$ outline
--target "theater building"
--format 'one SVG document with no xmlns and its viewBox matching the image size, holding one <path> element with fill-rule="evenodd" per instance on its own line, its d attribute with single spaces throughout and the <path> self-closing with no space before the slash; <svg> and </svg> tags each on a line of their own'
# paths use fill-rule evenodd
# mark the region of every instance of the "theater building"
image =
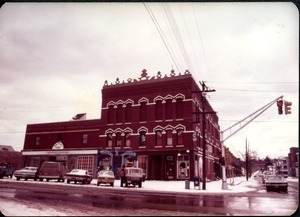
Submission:
<svg viewBox="0 0 300 217">
<path fill-rule="evenodd" d="M 169 75 L 163 75 L 159 72 L 154 76 L 150 77 L 145 69 L 137 80 L 130 78 L 122 82 L 117 78 L 113 84 L 105 81 L 102 91 L 102 99 L 101 118 L 92 120 L 81 119 L 64 122 L 33 124 L 27 125 L 24 146 L 22 153 L 23 165 L 38 166 L 45 160 L 62 161 L 69 169 L 78 168 L 88 169 L 95 177 L 98 170 L 105 169 L 112 169 L 118 178 L 117 171 L 123 164 L 132 164 L 144 169 L 147 180 L 193 180 L 195 176 L 202 177 L 203 159 L 203 130 L 205 131 L 206 169 L 206 179 L 215 180 L 220 174 L 219 158 L 221 153 L 220 132 L 218 117 L 205 97 L 200 94 L 199 88 L 189 71 L 178 75 L 172 70 Z M 203 109 L 207 112 L 203 121 Z M 204 122 L 206 127 L 202 128 Z"/>
</svg>

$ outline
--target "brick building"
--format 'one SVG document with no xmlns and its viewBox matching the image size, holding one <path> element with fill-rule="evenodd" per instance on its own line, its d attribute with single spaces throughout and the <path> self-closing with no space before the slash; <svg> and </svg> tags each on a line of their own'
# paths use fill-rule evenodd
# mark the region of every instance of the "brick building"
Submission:
<svg viewBox="0 0 300 217">
<path fill-rule="evenodd" d="M 86 168 L 95 176 L 99 169 L 112 169 L 117 177 L 117 171 L 124 163 L 133 164 L 144 169 L 147 179 L 156 180 L 177 180 L 188 179 L 192 180 L 196 176 L 202 176 L 203 128 L 202 112 L 204 107 L 206 111 L 211 111 L 205 117 L 206 161 L 207 178 L 214 181 L 216 176 L 220 176 L 220 167 L 218 163 L 221 151 L 218 117 L 205 97 L 199 94 L 200 90 L 191 74 L 187 71 L 183 74 L 175 75 L 173 69 L 169 75 L 162 76 L 159 71 L 156 76 L 150 77 L 145 69 L 137 80 L 129 78 L 125 81 L 121 81 L 117 78 L 115 82 L 110 84 L 106 81 L 102 89 L 102 99 L 101 118 L 93 120 L 82 120 L 52 123 L 32 124 L 27 125 L 24 146 L 22 153 L 24 165 L 39 166 L 44 160 L 62 161 L 70 168 Z"/>
</svg>

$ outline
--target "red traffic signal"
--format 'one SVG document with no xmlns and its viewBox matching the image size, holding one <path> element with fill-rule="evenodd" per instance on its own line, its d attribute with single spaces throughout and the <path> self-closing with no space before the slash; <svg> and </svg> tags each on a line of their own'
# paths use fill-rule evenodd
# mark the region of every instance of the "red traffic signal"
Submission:
<svg viewBox="0 0 300 217">
<path fill-rule="evenodd" d="M 279 115 L 283 114 L 283 100 L 278 100 L 277 102 L 278 110 L 278 114 L 281 114 Z"/>
<path fill-rule="evenodd" d="M 288 115 L 286 114 L 291 114 L 291 108 L 292 102 L 286 101 L 284 103 L 285 114 Z"/>
</svg>

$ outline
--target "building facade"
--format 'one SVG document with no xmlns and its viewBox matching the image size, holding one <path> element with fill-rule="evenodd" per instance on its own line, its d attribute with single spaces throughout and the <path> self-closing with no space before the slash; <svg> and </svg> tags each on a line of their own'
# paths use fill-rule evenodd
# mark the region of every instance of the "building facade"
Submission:
<svg viewBox="0 0 300 217">
<path fill-rule="evenodd" d="M 87 168 L 95 177 L 98 170 L 107 169 L 113 170 L 118 178 L 117 170 L 125 164 L 135 165 L 143 169 L 148 180 L 179 180 L 188 179 L 193 180 L 195 176 L 202 177 L 203 161 L 206 166 L 206 177 L 211 180 L 215 180 L 220 174 L 219 158 L 221 154 L 220 129 L 217 116 L 207 99 L 200 94 L 200 90 L 191 74 L 187 71 L 183 74 L 176 75 L 172 69 L 170 75 L 162 75 L 159 71 L 156 76 L 148 76 L 147 71 L 143 70 L 141 76 L 137 79 L 128 79 L 122 82 L 117 78 L 115 82 L 110 84 L 106 81 L 102 89 L 102 97 L 101 118 L 94 120 L 83 120 L 53 123 L 33 124 L 27 125 L 24 146 L 22 153 L 24 165 L 40 165 L 44 160 L 60 161 L 64 162 L 68 169 L 77 168 Z M 203 144 L 205 144 L 205 162 L 203 158 Z"/>
</svg>

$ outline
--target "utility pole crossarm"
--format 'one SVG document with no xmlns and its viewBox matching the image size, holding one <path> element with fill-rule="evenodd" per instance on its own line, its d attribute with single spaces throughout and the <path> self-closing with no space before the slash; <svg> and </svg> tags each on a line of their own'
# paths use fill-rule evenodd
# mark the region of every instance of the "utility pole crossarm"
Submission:
<svg viewBox="0 0 300 217">
<path fill-rule="evenodd" d="M 249 115 L 245 118 L 239 121 L 226 129 L 220 132 L 223 134 L 223 142 L 225 141 L 232 136 L 242 129 L 251 122 L 265 111 L 280 99 L 284 98 L 282 97 L 284 96 L 280 96 L 269 103 L 262 107 L 256 111 Z M 240 125 L 240 127 L 234 131 L 232 133 L 231 131 L 233 127 L 238 126 L 236 125 Z M 224 133 L 228 131 L 230 131 L 230 135 L 225 138 L 224 137 Z M 241 123 L 245 121 L 249 118 L 251 119 L 244 123 Z"/>
</svg>

